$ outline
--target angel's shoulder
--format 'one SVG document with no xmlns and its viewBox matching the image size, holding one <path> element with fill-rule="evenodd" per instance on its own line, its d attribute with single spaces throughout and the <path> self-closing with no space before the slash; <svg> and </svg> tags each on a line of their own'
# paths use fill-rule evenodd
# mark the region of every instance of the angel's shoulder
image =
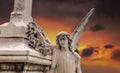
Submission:
<svg viewBox="0 0 120 73">
<path fill-rule="evenodd" d="M 54 46 L 53 51 L 53 53 L 58 53 L 59 51 L 60 50 L 56 47 L 58 46 Z"/>
<path fill-rule="evenodd" d="M 76 55 L 76 56 L 79 61 L 81 58 L 81 56 L 76 52 L 73 53 Z"/>
</svg>

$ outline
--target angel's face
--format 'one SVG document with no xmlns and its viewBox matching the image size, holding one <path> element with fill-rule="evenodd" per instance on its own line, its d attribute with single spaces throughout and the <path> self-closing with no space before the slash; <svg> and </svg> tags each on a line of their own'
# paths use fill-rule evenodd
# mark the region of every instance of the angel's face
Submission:
<svg viewBox="0 0 120 73">
<path fill-rule="evenodd" d="M 68 48 L 68 40 L 67 36 L 60 36 L 59 39 L 59 43 L 61 47 Z"/>
</svg>

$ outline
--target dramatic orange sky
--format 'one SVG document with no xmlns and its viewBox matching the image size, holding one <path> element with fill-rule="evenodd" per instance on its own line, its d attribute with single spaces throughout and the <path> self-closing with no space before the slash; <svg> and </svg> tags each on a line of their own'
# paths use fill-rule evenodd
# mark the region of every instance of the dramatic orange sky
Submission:
<svg viewBox="0 0 120 73">
<path fill-rule="evenodd" d="M 95 22 L 91 20 L 87 25 L 84 32 L 83 33 L 81 38 L 79 42 L 79 46 L 80 45 L 78 49 L 79 50 L 79 54 L 80 54 L 82 58 L 81 61 L 81 65 L 83 72 L 84 73 L 101 73 L 102 70 L 102 73 L 107 73 L 105 72 L 114 73 L 118 73 L 120 72 L 119 67 L 120 69 L 120 48 L 119 44 L 118 39 L 115 38 L 120 38 L 115 34 L 117 33 L 113 32 L 114 31 L 109 29 L 107 30 L 103 30 L 95 32 L 91 32 L 90 30 L 87 30 L 91 27 L 89 26 L 94 26 Z M 73 29 L 76 25 L 78 22 L 79 24 L 80 19 L 72 18 L 66 18 L 62 20 L 51 19 L 35 17 L 35 19 L 40 25 L 44 30 L 49 38 L 52 42 L 54 45 L 55 43 L 55 39 L 58 32 L 62 31 L 66 31 L 70 33 L 70 35 Z M 73 24 L 75 25 L 72 25 Z M 70 25 L 72 26 L 69 26 Z M 110 32 L 112 33 L 109 33 Z"/>
<path fill-rule="evenodd" d="M 116 33 L 109 29 L 97 31 L 94 32 L 89 30 L 90 26 L 92 29 L 93 25 L 95 28 L 95 22 L 92 20 L 90 20 L 87 25 L 84 32 L 83 33 L 81 38 L 79 42 L 79 49 L 78 47 L 79 53 L 81 56 L 82 57 L 81 62 L 83 70 L 83 72 L 84 72 L 88 73 L 86 72 L 87 68 L 89 73 L 89 71 L 92 72 L 93 70 L 93 73 L 95 69 L 96 71 L 95 73 L 99 70 L 99 68 L 96 70 L 96 66 L 97 67 L 100 67 L 100 71 L 101 70 L 105 69 L 105 73 L 110 71 L 107 70 L 112 68 L 113 69 L 109 72 L 112 73 L 115 71 L 117 72 L 115 73 L 119 73 L 120 64 L 119 60 L 120 62 L 120 48 L 119 44 L 118 39 L 113 39 L 115 38 L 119 38 L 119 33 L 118 36 L 115 35 Z M 55 39 L 58 32 L 62 31 L 66 31 L 70 33 L 70 35 L 72 31 L 79 22 L 81 19 L 72 18 L 70 19 L 71 18 L 66 18 L 62 20 L 51 19 L 45 18 L 34 17 L 35 19 L 40 25 L 44 30 L 49 38 L 52 42 L 54 45 L 55 43 Z M 112 23 L 111 21 L 110 23 Z M 69 26 L 70 25 L 72 26 Z M 112 33 L 109 33 L 110 32 Z"/>
<path fill-rule="evenodd" d="M 43 29 L 47 35 L 50 40 L 51 40 L 53 44 L 55 44 L 56 36 L 58 32 L 63 31 L 69 32 L 71 34 L 73 30 L 75 27 L 87 13 L 93 6 L 95 9 L 95 13 L 93 14 L 85 28 L 84 32 L 83 32 L 79 42 L 78 54 L 79 53 L 81 57 L 81 66 L 83 73 L 120 73 L 120 29 L 120 13 L 119 0 L 50 0 L 52 1 L 46 0 L 34 0 L 33 3 L 33 11 L 32 15 L 35 20 Z M 3 22 L 9 21 L 10 12 L 13 10 L 13 1 L 15 0 L 0 0 L 0 24 L 5 23 Z"/>
</svg>

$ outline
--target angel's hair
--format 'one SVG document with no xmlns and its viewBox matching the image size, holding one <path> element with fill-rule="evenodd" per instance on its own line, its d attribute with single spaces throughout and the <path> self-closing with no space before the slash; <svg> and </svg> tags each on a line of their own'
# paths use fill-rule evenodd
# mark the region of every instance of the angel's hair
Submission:
<svg viewBox="0 0 120 73">
<path fill-rule="evenodd" d="M 56 44 L 59 50 L 60 48 L 61 50 L 61 46 L 59 42 L 59 38 L 65 36 L 67 37 L 68 41 L 68 46 L 69 50 L 71 50 L 71 46 L 72 40 L 70 37 L 70 35 L 66 32 L 62 31 L 61 33 L 60 31 L 56 37 Z"/>
</svg>

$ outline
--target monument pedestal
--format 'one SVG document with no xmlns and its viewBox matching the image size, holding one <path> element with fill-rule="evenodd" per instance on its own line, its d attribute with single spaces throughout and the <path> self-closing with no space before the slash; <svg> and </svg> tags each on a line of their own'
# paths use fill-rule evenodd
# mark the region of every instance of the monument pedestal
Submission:
<svg viewBox="0 0 120 73">
<path fill-rule="evenodd" d="M 49 69 L 49 67 L 51 63 L 51 56 L 49 55 L 43 56 L 45 55 L 43 55 L 39 52 L 35 50 L 31 47 L 28 45 L 28 41 L 25 38 L 25 33 L 26 33 L 25 31 L 27 30 L 26 26 L 18 25 L 17 26 L 12 23 L 6 23 L 1 25 L 0 26 L 0 33 L 1 31 L 0 36 L 0 73 L 46 73 Z M 15 30 L 17 31 L 14 31 Z"/>
<path fill-rule="evenodd" d="M 33 22 L 31 15 L 32 0 L 15 0 L 14 9 L 12 13 L 11 12 L 10 22 L 5 23 L 1 25 L 0 26 L 0 73 L 47 73 L 48 69 L 49 71 L 49 67 L 51 64 L 51 54 L 47 55 L 49 54 L 43 54 L 45 50 L 45 53 L 46 53 L 45 47 L 42 47 L 42 49 L 39 48 L 41 48 L 41 44 L 36 47 L 37 44 L 33 44 L 35 45 L 35 47 L 31 47 L 29 44 L 29 42 L 34 43 L 34 41 L 38 38 L 32 39 L 26 34 L 29 29 L 28 25 L 30 25 L 30 22 Z M 29 33 L 32 33 L 32 30 L 30 30 Z M 36 42 L 40 43 L 39 41 Z M 32 41 L 29 41 L 30 39 Z M 41 51 L 41 52 L 39 51 L 40 49 Z M 28 37 L 29 39 L 28 41 Z M 42 45 L 44 45 L 43 43 Z M 37 29 L 36 30 L 37 32 Z"/>
</svg>

